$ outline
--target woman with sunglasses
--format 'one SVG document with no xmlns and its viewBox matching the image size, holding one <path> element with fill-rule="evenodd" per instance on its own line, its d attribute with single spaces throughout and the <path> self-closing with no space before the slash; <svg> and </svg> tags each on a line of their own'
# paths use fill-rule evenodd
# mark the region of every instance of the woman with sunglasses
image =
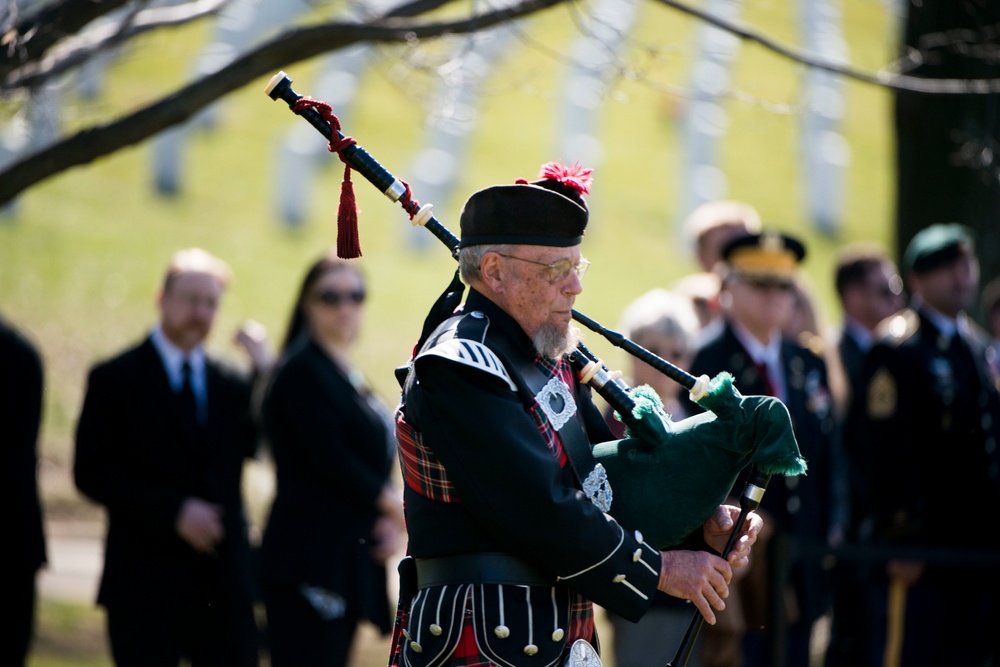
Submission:
<svg viewBox="0 0 1000 667">
<path fill-rule="evenodd" d="M 274 459 L 278 485 L 261 544 L 262 591 L 267 619 L 271 667 L 311 665 L 346 665 L 359 621 L 367 620 L 385 635 L 391 630 L 390 603 L 387 592 L 385 561 L 405 542 L 401 497 L 389 478 L 394 462 L 391 412 L 369 389 L 360 371 L 352 364 L 351 353 L 361 325 L 365 295 L 364 278 L 356 262 L 339 259 L 332 251 L 318 259 L 308 270 L 299 291 L 278 362 L 263 395 L 262 416 L 264 431 Z"/>
</svg>

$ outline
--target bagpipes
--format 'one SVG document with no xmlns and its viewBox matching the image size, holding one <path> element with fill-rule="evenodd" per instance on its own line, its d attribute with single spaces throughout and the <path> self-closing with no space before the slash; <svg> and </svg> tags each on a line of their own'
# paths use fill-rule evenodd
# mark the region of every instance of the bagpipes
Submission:
<svg viewBox="0 0 1000 667">
<path fill-rule="evenodd" d="M 594 461 L 603 467 L 614 490 L 608 513 L 623 525 L 641 530 L 647 542 L 661 549 L 675 547 L 700 526 L 727 499 L 741 472 L 749 466 L 752 470 L 740 500 L 741 511 L 723 555 L 728 555 L 750 511 L 757 508 L 772 474 L 799 475 L 807 470 L 793 435 L 788 411 L 778 399 L 764 396 L 742 396 L 732 384 L 732 376 L 725 372 L 710 380 L 707 376 L 695 377 L 617 333 L 573 309 L 572 319 L 668 376 L 689 391 L 692 399 L 709 411 L 674 423 L 663 411 L 658 396 L 648 387 L 631 388 L 616 374 L 611 372 L 581 341 L 567 357 L 577 377 L 604 398 L 625 422 L 627 438 L 593 446 Z M 360 257 L 350 172 L 352 167 L 392 201 L 400 203 L 414 224 L 424 226 L 449 249 L 454 259 L 458 257 L 459 239 L 435 218 L 428 203 L 422 206 L 414 200 L 408 184 L 396 178 L 351 138 L 340 132 L 340 123 L 327 104 L 300 95 L 291 88 L 292 80 L 281 71 L 268 82 L 265 91 L 273 100 L 282 100 L 329 140 L 329 147 L 346 164 L 338 223 L 338 256 Z M 686 660 L 703 618 L 697 612 L 677 658 Z"/>
</svg>

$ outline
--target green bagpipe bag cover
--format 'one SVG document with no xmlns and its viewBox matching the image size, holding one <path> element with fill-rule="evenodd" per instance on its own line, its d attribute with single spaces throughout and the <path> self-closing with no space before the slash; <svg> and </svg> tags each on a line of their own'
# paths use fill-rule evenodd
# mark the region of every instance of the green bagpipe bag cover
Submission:
<svg viewBox="0 0 1000 667">
<path fill-rule="evenodd" d="M 702 525 L 727 498 L 741 471 L 751 464 L 762 472 L 790 476 L 804 474 L 807 467 L 800 454 L 787 409 L 779 399 L 766 396 L 742 396 L 733 385 L 730 373 L 721 373 L 711 381 L 706 395 L 697 402 L 708 411 L 674 423 L 664 412 L 656 392 L 644 384 L 631 390 L 636 406 L 632 415 L 620 415 L 627 428 L 625 439 L 597 444 L 593 450 L 596 461 L 605 468 L 613 492 L 609 513 L 624 526 L 640 530 L 647 542 L 660 549 L 677 545 Z"/>
</svg>

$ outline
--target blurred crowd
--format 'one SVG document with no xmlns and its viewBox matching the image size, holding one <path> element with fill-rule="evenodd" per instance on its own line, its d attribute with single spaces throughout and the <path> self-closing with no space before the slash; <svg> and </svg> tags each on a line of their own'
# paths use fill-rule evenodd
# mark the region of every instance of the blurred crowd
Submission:
<svg viewBox="0 0 1000 667">
<path fill-rule="evenodd" d="M 729 372 L 741 394 L 777 396 L 788 409 L 808 475 L 773 479 L 759 509 L 766 520 L 749 567 L 740 571 L 717 623 L 702 630 L 688 667 L 895 667 L 1000 665 L 996 635 L 1000 614 L 995 573 L 1000 554 L 984 522 L 1000 498 L 1000 276 L 981 281 L 973 233 L 958 224 L 934 224 L 915 236 L 898 262 L 876 244 L 843 247 L 831 276 L 842 318 L 836 326 L 825 323 L 803 269 L 810 253 L 801 239 L 765 224 L 751 205 L 719 200 L 695 209 L 683 228 L 700 270 L 640 296 L 623 310 L 619 330 L 642 348 L 696 376 Z M 359 624 L 370 623 L 385 636 L 392 626 L 387 566 L 406 544 L 391 403 L 376 395 L 352 357 L 368 299 L 362 261 L 322 254 L 305 272 L 281 344 L 274 350 L 265 330 L 252 322 L 235 339 L 250 360 L 248 374 L 204 348 L 231 276 L 223 260 L 194 247 L 170 257 L 156 300 L 160 316 L 130 349 L 93 364 L 75 434 L 74 479 L 80 492 L 105 510 L 107 534 L 97 603 L 105 610 L 110 651 L 116 665 L 257 665 L 265 654 L 274 666 L 347 665 Z M 42 356 L 17 324 L 0 320 L 0 421 L 6 425 L 7 479 L 0 487 L 15 512 L 16 575 L 8 609 L 14 618 L 11 639 L 1 643 L 4 665 L 26 665 L 34 632 L 37 574 L 47 560 L 36 466 L 44 377 Z M 613 616 L 605 653 L 616 667 L 655 667 L 671 662 L 694 612 L 686 602 L 662 594 L 638 624 Z M 277 489 L 260 540 L 251 540 L 240 482 L 244 463 L 262 457 L 273 463 Z M 651 386 L 674 421 L 703 411 L 675 382 L 636 358 L 624 373 L 630 386 Z M 605 419 L 620 437 L 626 428 L 609 407 Z"/>
</svg>

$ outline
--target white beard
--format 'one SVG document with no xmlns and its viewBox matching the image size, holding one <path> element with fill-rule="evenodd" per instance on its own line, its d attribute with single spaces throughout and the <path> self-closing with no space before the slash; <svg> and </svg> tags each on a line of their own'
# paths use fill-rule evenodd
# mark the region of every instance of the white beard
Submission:
<svg viewBox="0 0 1000 667">
<path fill-rule="evenodd" d="M 579 339 L 579 331 L 574 327 L 570 327 L 564 332 L 559 330 L 556 325 L 545 323 L 536 333 L 533 338 L 534 347 L 539 354 L 551 360 L 557 360 L 575 349 Z"/>
</svg>

